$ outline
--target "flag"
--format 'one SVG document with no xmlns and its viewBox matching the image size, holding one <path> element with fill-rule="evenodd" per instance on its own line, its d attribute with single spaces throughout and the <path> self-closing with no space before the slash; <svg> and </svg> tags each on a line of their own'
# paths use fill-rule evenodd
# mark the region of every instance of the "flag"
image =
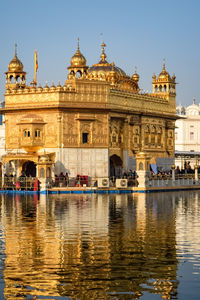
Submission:
<svg viewBox="0 0 200 300">
<path fill-rule="evenodd" d="M 35 50 L 35 83 L 37 83 L 37 75 L 38 65 L 37 54 L 37 50 Z"/>
<path fill-rule="evenodd" d="M 37 54 L 37 50 L 35 50 L 35 69 L 36 73 L 38 69 L 38 65 Z"/>
</svg>

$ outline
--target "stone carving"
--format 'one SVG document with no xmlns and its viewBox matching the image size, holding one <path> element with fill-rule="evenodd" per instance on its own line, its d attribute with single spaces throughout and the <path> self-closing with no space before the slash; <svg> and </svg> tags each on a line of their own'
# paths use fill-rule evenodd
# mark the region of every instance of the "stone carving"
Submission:
<svg viewBox="0 0 200 300">
<path fill-rule="evenodd" d="M 123 143 L 123 121 L 118 119 L 112 119 L 110 125 L 110 146 L 113 148 L 121 148 Z"/>
</svg>

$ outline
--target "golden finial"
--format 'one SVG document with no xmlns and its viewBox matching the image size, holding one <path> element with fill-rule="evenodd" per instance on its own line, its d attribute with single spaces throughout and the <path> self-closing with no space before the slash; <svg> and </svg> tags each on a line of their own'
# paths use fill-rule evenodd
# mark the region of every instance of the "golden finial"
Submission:
<svg viewBox="0 0 200 300">
<path fill-rule="evenodd" d="M 114 72 L 114 67 L 115 65 L 113 61 L 111 65 L 112 65 L 112 72 Z"/>
<path fill-rule="evenodd" d="M 137 66 L 135 66 L 135 75 L 137 72 Z"/>
<path fill-rule="evenodd" d="M 140 77 L 139 76 L 137 73 L 137 68 L 135 65 L 135 72 L 132 76 L 132 79 L 136 81 L 137 82 L 138 82 Z"/>
<path fill-rule="evenodd" d="M 163 60 L 163 70 L 165 70 L 165 57 Z"/>
<path fill-rule="evenodd" d="M 101 45 L 102 49 L 101 59 L 104 63 L 105 62 L 106 56 L 105 51 L 104 53 L 104 48 L 105 50 L 106 45 L 103 41 Z"/>
<path fill-rule="evenodd" d="M 77 43 L 77 50 L 79 50 L 79 40 L 80 40 L 78 36 Z"/>
<path fill-rule="evenodd" d="M 193 97 L 193 104 L 195 104 L 195 97 Z"/>
<path fill-rule="evenodd" d="M 79 43 L 80 40 L 78 36 L 77 41 L 77 49 L 76 54 L 80 54 Z"/>
<path fill-rule="evenodd" d="M 17 44 L 15 42 L 15 58 L 17 55 Z"/>
</svg>

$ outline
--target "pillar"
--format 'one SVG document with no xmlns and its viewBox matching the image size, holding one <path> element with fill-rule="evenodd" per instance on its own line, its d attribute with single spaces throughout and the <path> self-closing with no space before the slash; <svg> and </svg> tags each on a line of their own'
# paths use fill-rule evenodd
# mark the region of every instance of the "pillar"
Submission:
<svg viewBox="0 0 200 300">
<path fill-rule="evenodd" d="M 172 181 L 175 181 L 175 165 L 173 165 L 171 166 L 172 172 Z"/>
<path fill-rule="evenodd" d="M 195 172 L 195 181 L 198 181 L 198 165 L 196 165 L 194 166 Z"/>
<path fill-rule="evenodd" d="M 136 170 L 138 177 L 138 187 L 141 188 L 145 188 L 149 186 L 149 182 L 150 168 L 150 156 L 148 156 L 148 154 L 144 152 L 141 152 L 137 154 L 136 159 Z"/>
<path fill-rule="evenodd" d="M 53 163 L 48 155 L 39 157 L 38 167 L 37 165 L 37 170 L 38 178 L 40 182 L 40 191 L 43 192 L 47 192 L 49 187 L 50 187 L 51 183 L 51 177 L 48 176 L 47 178 L 48 167 L 50 170 L 49 175 L 51 176 L 52 172 L 52 167 Z"/>
</svg>

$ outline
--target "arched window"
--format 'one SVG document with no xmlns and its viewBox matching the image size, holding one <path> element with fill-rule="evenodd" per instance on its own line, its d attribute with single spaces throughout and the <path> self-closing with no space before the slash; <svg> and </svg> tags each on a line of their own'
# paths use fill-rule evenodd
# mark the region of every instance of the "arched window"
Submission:
<svg viewBox="0 0 200 300">
<path fill-rule="evenodd" d="M 24 137 L 30 137 L 30 131 L 28 130 L 24 130 Z"/>
<path fill-rule="evenodd" d="M 77 71 L 76 74 L 76 78 L 81 78 L 82 76 L 82 72 L 81 71 Z"/>
<path fill-rule="evenodd" d="M 11 75 L 9 78 L 10 83 L 14 83 L 14 77 Z"/>
<path fill-rule="evenodd" d="M 35 131 L 35 136 L 36 138 L 40 138 L 40 130 L 38 129 L 36 130 Z"/>
<path fill-rule="evenodd" d="M 47 169 L 47 178 L 50 178 L 51 176 L 51 170 L 49 166 Z"/>
<path fill-rule="evenodd" d="M 155 87 L 155 91 L 157 94 L 158 89 L 157 84 Z"/>
<path fill-rule="evenodd" d="M 160 84 L 159 89 L 159 91 L 162 92 L 162 86 Z"/>
<path fill-rule="evenodd" d="M 40 177 L 43 178 L 45 177 L 45 172 L 44 168 L 41 168 L 40 171 Z"/>
<path fill-rule="evenodd" d="M 20 76 L 18 74 L 16 77 L 16 83 L 20 83 Z"/>
</svg>

